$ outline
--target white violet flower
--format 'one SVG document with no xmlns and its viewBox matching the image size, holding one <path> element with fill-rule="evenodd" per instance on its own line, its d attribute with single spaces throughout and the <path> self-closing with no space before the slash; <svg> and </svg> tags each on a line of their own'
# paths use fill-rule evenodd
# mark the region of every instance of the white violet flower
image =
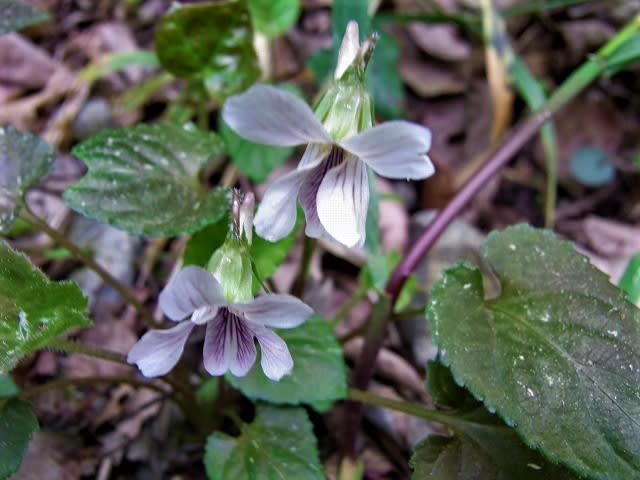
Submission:
<svg viewBox="0 0 640 480">
<path fill-rule="evenodd" d="M 281 294 L 267 294 L 246 302 L 228 303 L 224 298 L 221 286 L 212 273 L 200 267 L 188 266 L 181 270 L 160 294 L 159 303 L 162 310 L 173 321 L 182 321 L 171 329 L 149 331 L 136 343 L 128 354 L 127 361 L 138 366 L 145 376 L 152 377 L 167 374 L 178 362 L 190 332 L 197 326 L 206 324 L 206 329 L 203 353 L 204 367 L 212 375 L 223 375 L 228 369 L 235 376 L 245 376 L 254 363 L 257 355 L 254 338 L 258 341 L 261 349 L 261 366 L 268 379 L 277 381 L 293 369 L 293 360 L 284 341 L 267 327 L 290 328 L 298 326 L 310 317 L 313 312 L 311 308 L 293 296 Z"/>
<path fill-rule="evenodd" d="M 422 179 L 434 174 L 434 167 L 427 154 L 431 141 L 431 133 L 427 128 L 407 121 L 392 121 L 373 127 L 371 101 L 364 85 L 364 69 L 373 48 L 373 40 L 369 39 L 360 46 L 357 23 L 350 22 L 340 49 L 335 79 L 317 106 L 316 115 L 304 101 L 289 93 L 267 85 L 255 85 L 242 94 L 231 97 L 225 102 L 222 112 L 223 119 L 236 133 L 253 142 L 281 146 L 308 145 L 296 169 L 277 180 L 268 188 L 255 217 L 256 234 L 271 241 L 276 241 L 289 233 L 295 224 L 296 214 L 296 198 L 300 201 L 306 217 L 306 232 L 307 236 L 333 239 L 349 247 L 364 245 L 365 225 L 369 200 L 368 165 L 380 176 L 397 179 Z"/>
</svg>

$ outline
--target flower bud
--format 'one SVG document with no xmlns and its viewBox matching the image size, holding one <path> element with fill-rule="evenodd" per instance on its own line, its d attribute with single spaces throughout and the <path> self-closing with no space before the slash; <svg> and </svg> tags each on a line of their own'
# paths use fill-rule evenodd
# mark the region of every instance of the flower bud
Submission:
<svg viewBox="0 0 640 480">
<path fill-rule="evenodd" d="M 254 195 L 250 192 L 243 195 L 240 191 L 234 190 L 232 196 L 232 213 L 231 230 L 222 246 L 215 251 L 208 263 L 208 269 L 220 284 L 226 301 L 230 303 L 247 301 L 253 298 L 252 286 L 253 274 L 249 249 L 252 240 Z"/>
<path fill-rule="evenodd" d="M 373 34 L 360 45 L 358 25 L 352 20 L 348 25 L 340 48 L 334 78 L 315 108 L 315 113 L 333 139 L 338 141 L 356 134 L 373 126 L 373 105 L 365 84 L 364 74 L 377 37 Z"/>
</svg>

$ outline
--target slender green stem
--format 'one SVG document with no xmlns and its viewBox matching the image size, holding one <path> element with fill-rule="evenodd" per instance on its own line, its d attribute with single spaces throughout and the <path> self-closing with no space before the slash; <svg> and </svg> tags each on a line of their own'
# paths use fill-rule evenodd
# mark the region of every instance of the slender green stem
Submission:
<svg viewBox="0 0 640 480">
<path fill-rule="evenodd" d="M 302 255 L 301 256 L 298 274 L 294 284 L 293 294 L 299 298 L 301 298 L 305 288 L 306 282 L 310 267 L 310 263 L 317 243 L 316 239 L 305 236 L 304 238 Z"/>
<path fill-rule="evenodd" d="M 165 395 L 168 393 L 166 388 L 160 386 L 150 382 L 125 376 L 89 376 L 91 377 L 70 378 L 54 380 L 38 386 L 32 387 L 22 390 L 21 395 L 25 398 L 32 398 L 52 390 L 64 388 L 71 386 L 76 386 L 91 385 L 103 383 L 114 384 L 128 384 L 137 387 L 154 390 Z"/>
<path fill-rule="evenodd" d="M 125 365 L 130 366 L 127 362 L 124 355 L 119 353 L 67 339 L 57 338 L 49 343 L 48 347 L 55 350 L 71 353 L 75 353 L 101 359 Z"/>
<path fill-rule="evenodd" d="M 358 289 L 352 297 L 347 301 L 343 305 L 333 318 L 328 321 L 329 325 L 333 328 L 339 322 L 348 315 L 351 310 L 366 297 L 367 293 L 366 289 L 360 285 Z"/>
<path fill-rule="evenodd" d="M 449 426 L 453 426 L 457 423 L 455 417 L 440 411 L 428 409 L 420 405 L 398 400 L 388 398 L 374 394 L 370 392 L 361 390 L 354 388 L 348 388 L 348 399 L 367 404 L 381 407 L 405 413 L 412 416 L 439 423 Z"/>
<path fill-rule="evenodd" d="M 124 285 L 102 267 L 90 256 L 85 253 L 82 249 L 65 237 L 62 233 L 50 226 L 44 221 L 26 209 L 25 207 L 21 214 L 22 218 L 35 227 L 45 232 L 56 242 L 69 250 L 72 254 L 75 257 L 98 274 L 104 282 L 116 290 L 127 301 L 133 306 L 146 323 L 149 328 L 156 328 L 157 324 L 150 312 L 146 308 L 130 291 L 127 286 Z"/>
</svg>

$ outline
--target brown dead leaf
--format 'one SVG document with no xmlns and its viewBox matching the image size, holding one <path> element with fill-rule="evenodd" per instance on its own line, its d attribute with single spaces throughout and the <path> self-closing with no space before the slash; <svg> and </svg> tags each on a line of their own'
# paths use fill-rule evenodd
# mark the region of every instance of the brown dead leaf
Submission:
<svg viewBox="0 0 640 480">
<path fill-rule="evenodd" d="M 44 88 L 55 71 L 63 68 L 61 64 L 53 59 L 46 51 L 30 42 L 18 33 L 10 33 L 0 37 L 0 82 L 9 83 L 18 86 L 34 89 Z"/>
<path fill-rule="evenodd" d="M 467 87 L 465 79 L 454 69 L 444 66 L 437 62 L 427 59 L 418 60 L 402 58 L 399 63 L 399 74 L 403 81 L 418 95 L 426 98 L 463 93 Z"/>
<path fill-rule="evenodd" d="M 454 25 L 444 24 L 431 25 L 419 22 L 412 22 L 408 24 L 407 29 L 411 37 L 418 46 L 425 52 L 438 59 L 453 62 L 458 62 L 467 60 L 471 53 L 471 48 L 468 42 L 460 37 L 458 30 Z"/>
</svg>

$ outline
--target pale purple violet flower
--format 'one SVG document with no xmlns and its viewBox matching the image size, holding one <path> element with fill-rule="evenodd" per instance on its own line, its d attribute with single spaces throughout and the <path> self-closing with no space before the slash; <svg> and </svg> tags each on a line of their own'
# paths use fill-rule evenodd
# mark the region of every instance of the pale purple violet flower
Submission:
<svg viewBox="0 0 640 480">
<path fill-rule="evenodd" d="M 152 377 L 164 375 L 174 367 L 182 353 L 188 337 L 194 327 L 206 324 L 206 329 L 203 356 L 205 369 L 213 376 L 222 375 L 228 370 L 234 375 L 240 377 L 246 375 L 254 363 L 257 355 L 254 338 L 258 341 L 261 349 L 261 366 L 266 376 L 272 380 L 279 380 L 293 369 L 293 360 L 284 341 L 267 327 L 290 328 L 298 326 L 311 316 L 313 312 L 311 308 L 293 296 L 281 294 L 267 294 L 246 302 L 229 303 L 224 299 L 220 285 L 211 272 L 199 267 L 189 266 L 181 270 L 159 295 L 159 306 L 170 319 L 177 322 L 191 316 L 171 329 L 149 331 L 136 343 L 128 354 L 127 361 L 138 366 L 145 376 Z"/>
<path fill-rule="evenodd" d="M 282 146 L 308 145 L 296 169 L 277 180 L 269 187 L 259 207 L 254 222 L 257 234 L 271 241 L 276 241 L 287 235 L 294 227 L 296 216 L 296 198 L 300 201 L 306 217 L 306 234 L 311 237 L 333 239 L 349 247 L 364 245 L 365 226 L 369 197 L 367 166 L 381 176 L 396 179 L 422 179 L 434 174 L 434 167 L 427 154 L 431 141 L 431 133 L 426 127 L 405 121 L 392 121 L 358 132 L 363 128 L 358 119 L 367 118 L 370 102 L 363 83 L 363 70 L 372 46 L 366 43 L 359 45 L 357 23 L 350 22 L 340 50 L 335 77 L 336 86 L 327 100 L 332 103 L 322 123 L 304 101 L 289 93 L 267 85 L 254 85 L 242 94 L 230 97 L 223 106 L 222 115 L 225 122 L 240 136 L 257 143 Z M 362 73 L 361 78 L 350 74 L 352 67 Z"/>
</svg>

